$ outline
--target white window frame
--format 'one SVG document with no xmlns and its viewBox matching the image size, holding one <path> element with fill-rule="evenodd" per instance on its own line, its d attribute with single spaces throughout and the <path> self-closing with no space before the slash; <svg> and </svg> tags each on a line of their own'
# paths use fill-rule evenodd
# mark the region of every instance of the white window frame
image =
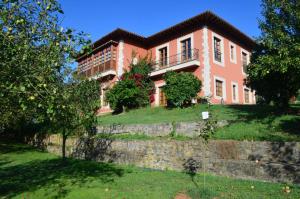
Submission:
<svg viewBox="0 0 300 199">
<path fill-rule="evenodd" d="M 226 94 L 226 82 L 225 78 L 220 77 L 216 76 L 214 76 L 214 98 L 218 100 L 221 100 L 223 97 L 224 102 L 225 101 L 227 97 Z M 221 97 L 216 95 L 216 80 L 222 81 L 222 92 L 223 96 Z"/>
<path fill-rule="evenodd" d="M 191 48 L 193 51 L 194 47 L 194 33 L 189 33 L 191 34 L 188 34 L 177 39 L 177 54 L 179 55 L 182 51 L 181 50 L 181 42 L 187 39 L 190 39 L 191 41 Z M 181 60 L 181 56 L 179 56 L 177 58 L 177 60 L 180 64 Z"/>
<path fill-rule="evenodd" d="M 243 86 L 243 100 L 244 104 L 252 104 L 252 98 L 251 89 L 245 86 Z M 245 100 L 245 89 L 249 90 L 249 103 L 246 103 Z"/>
<path fill-rule="evenodd" d="M 224 38 L 221 36 L 213 32 L 212 33 L 212 47 L 213 63 L 214 63 L 220 66 L 224 67 L 225 66 L 224 62 L 225 64 L 224 47 Z M 221 53 L 221 62 L 220 62 L 216 60 L 215 59 L 215 53 L 214 55 L 215 50 L 214 43 L 214 39 L 215 37 L 219 39 L 220 39 Z"/>
<path fill-rule="evenodd" d="M 231 62 L 236 64 L 237 62 L 237 55 L 236 50 L 237 52 L 236 46 L 237 45 L 231 42 L 229 42 L 229 47 L 230 61 Z M 230 58 L 232 57 L 231 54 L 231 47 L 233 46 L 234 59 Z"/>
<path fill-rule="evenodd" d="M 238 83 L 233 81 L 232 80 L 231 84 L 232 102 L 235 103 L 239 103 L 239 92 Z M 234 101 L 233 94 L 233 88 L 234 84 L 236 87 L 236 91 L 235 96 L 236 94 L 236 98 Z"/>
<path fill-rule="evenodd" d="M 155 106 L 159 106 L 159 91 L 160 87 L 164 86 L 166 83 L 164 82 L 160 82 L 162 83 L 155 84 L 155 98 L 154 103 L 155 101 Z"/>
<path fill-rule="evenodd" d="M 245 71 L 244 73 L 243 64 L 243 54 L 244 52 L 247 56 L 247 66 L 250 62 L 250 53 L 244 49 L 241 48 L 241 52 L 240 55 L 241 57 L 240 58 L 241 62 L 241 66 L 242 74 L 246 75 Z"/>
<path fill-rule="evenodd" d="M 167 47 L 167 66 L 169 66 L 169 60 L 170 54 L 169 53 L 170 49 L 169 46 L 169 42 L 166 43 L 156 47 L 156 63 L 159 63 L 159 53 L 160 49 Z M 157 67 L 159 67 L 158 64 Z"/>
</svg>

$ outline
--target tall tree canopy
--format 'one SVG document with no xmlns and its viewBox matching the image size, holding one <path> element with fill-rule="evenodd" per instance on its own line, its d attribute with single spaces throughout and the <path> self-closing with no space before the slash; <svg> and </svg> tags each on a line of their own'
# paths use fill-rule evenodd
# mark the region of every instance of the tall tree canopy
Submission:
<svg viewBox="0 0 300 199">
<path fill-rule="evenodd" d="M 55 0 L 2 0 L 0 3 L 0 72 L 0 133 L 15 128 L 23 128 L 16 124 L 26 125 L 26 123 L 40 124 L 51 123 L 57 130 L 61 130 L 65 127 L 71 127 L 78 128 L 81 124 L 89 133 L 91 130 L 91 123 L 95 122 L 95 111 L 99 105 L 99 84 L 93 80 L 90 81 L 77 78 L 71 66 L 79 49 L 85 50 L 89 43 L 87 35 L 69 28 L 64 28 L 61 26 L 63 13 L 59 3 Z"/>
<path fill-rule="evenodd" d="M 296 94 L 300 86 L 300 0 L 262 0 L 262 13 L 263 19 L 259 21 L 259 26 L 262 32 L 261 36 L 257 40 L 257 48 L 253 54 L 252 59 L 247 71 L 248 77 L 246 81 L 247 85 L 254 89 L 258 95 L 262 96 L 268 103 L 272 101 L 277 105 L 283 107 L 287 107 L 290 98 L 297 95 Z"/>
</svg>

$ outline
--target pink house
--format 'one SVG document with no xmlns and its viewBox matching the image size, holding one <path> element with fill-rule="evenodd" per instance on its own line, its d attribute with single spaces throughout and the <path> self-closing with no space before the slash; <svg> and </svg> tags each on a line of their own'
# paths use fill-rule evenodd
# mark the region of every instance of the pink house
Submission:
<svg viewBox="0 0 300 199">
<path fill-rule="evenodd" d="M 228 104 L 255 104 L 255 93 L 244 85 L 245 71 L 247 64 L 249 63 L 251 52 L 255 45 L 254 41 L 229 23 L 209 11 L 207 11 L 148 37 L 144 37 L 122 29 L 117 29 L 96 41 L 93 45 L 93 51 L 89 54 L 85 54 L 77 58 L 79 73 L 84 74 L 88 77 L 97 79 L 101 84 L 101 106 L 100 113 L 112 111 L 105 99 L 105 92 L 114 85 L 125 70 L 129 70 L 129 63 L 138 61 L 138 57 L 151 55 L 156 64 L 150 74 L 154 81 L 156 89 L 154 102 L 151 106 L 156 106 L 165 105 L 166 100 L 161 88 L 164 84 L 163 76 L 168 70 L 181 71 L 187 71 L 191 72 L 202 81 L 203 86 L 199 96 L 210 96 L 212 103 L 217 104 L 221 103 Z M 133 58 L 133 51 L 137 53 Z"/>
</svg>

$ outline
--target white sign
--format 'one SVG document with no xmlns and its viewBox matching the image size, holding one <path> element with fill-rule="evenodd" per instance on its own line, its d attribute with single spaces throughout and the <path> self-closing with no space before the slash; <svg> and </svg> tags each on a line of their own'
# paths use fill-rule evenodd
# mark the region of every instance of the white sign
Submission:
<svg viewBox="0 0 300 199">
<path fill-rule="evenodd" d="M 205 120 L 209 118 L 209 112 L 205 111 L 206 112 L 202 112 L 202 119 Z"/>
</svg>

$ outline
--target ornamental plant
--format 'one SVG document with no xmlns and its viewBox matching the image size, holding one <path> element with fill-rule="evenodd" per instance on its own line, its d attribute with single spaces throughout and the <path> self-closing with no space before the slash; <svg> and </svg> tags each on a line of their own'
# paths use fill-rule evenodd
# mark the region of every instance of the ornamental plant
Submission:
<svg viewBox="0 0 300 199">
<path fill-rule="evenodd" d="M 166 96 L 168 104 L 168 106 L 175 107 L 182 107 L 187 106 L 191 104 L 191 100 L 197 96 L 197 95 L 201 90 L 202 82 L 190 72 L 183 72 L 177 73 L 173 71 L 169 71 L 164 75 L 164 79 L 166 83 L 166 84 L 163 88 L 163 90 Z"/>
<path fill-rule="evenodd" d="M 131 69 L 123 74 L 120 79 L 114 87 L 107 92 L 107 99 L 112 109 L 116 112 L 122 112 L 123 108 L 130 109 L 142 107 L 149 105 L 154 101 L 154 84 L 149 75 L 151 71 L 151 63 L 150 59 L 146 56 L 138 61 L 139 62 L 135 64 L 131 63 L 130 67 Z"/>
</svg>

